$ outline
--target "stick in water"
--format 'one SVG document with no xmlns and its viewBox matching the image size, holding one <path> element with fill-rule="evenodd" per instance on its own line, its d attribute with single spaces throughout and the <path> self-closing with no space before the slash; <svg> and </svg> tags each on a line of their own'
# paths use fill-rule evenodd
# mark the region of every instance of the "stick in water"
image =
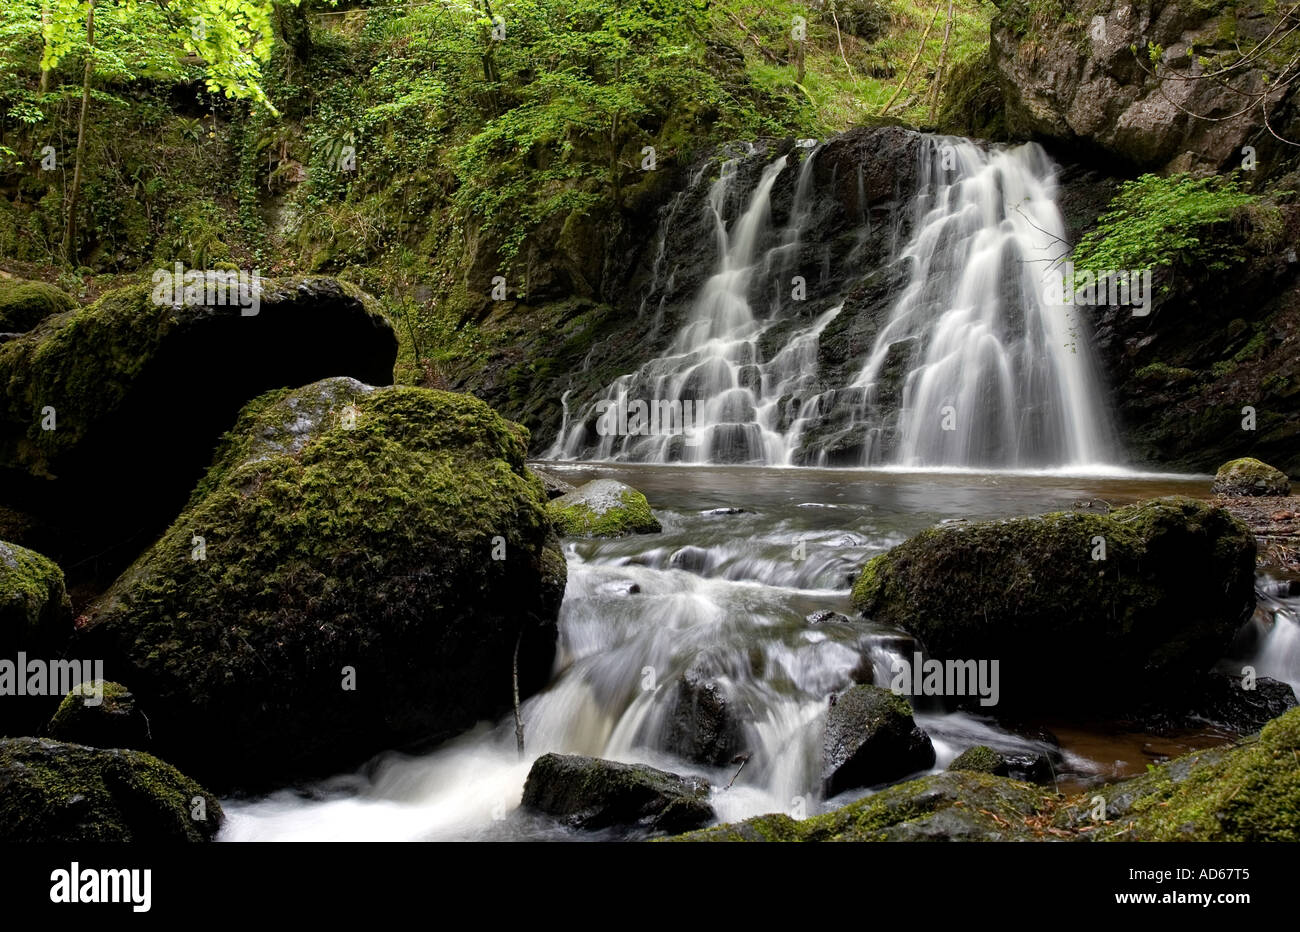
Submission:
<svg viewBox="0 0 1300 932">
<path fill-rule="evenodd" d="M 522 638 L 522 629 L 517 639 L 513 657 L 512 671 L 515 727 L 518 754 L 521 759 L 524 755 L 524 727 L 520 710 L 518 666 L 518 657 L 519 649 Z"/>
</svg>

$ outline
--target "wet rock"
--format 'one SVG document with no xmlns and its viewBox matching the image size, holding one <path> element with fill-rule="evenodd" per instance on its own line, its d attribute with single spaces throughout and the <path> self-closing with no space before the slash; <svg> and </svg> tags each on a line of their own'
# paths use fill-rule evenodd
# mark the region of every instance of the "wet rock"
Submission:
<svg viewBox="0 0 1300 932">
<path fill-rule="evenodd" d="M 1254 540 L 1248 529 L 1225 511 L 1187 498 L 1167 498 L 1119 509 L 1109 515 L 1063 513 L 929 529 L 868 563 L 853 589 L 853 605 L 875 621 L 900 627 L 919 639 L 934 659 L 1000 661 L 1000 701 L 1007 706 L 1121 706 L 1137 697 L 1153 698 L 1180 689 L 1222 657 L 1254 605 Z M 1090 645 L 1087 662 L 1045 663 L 1043 657 L 1076 656 L 1082 644 Z M 1108 685 L 1102 696 L 1096 686 L 1099 677 Z"/>
<path fill-rule="evenodd" d="M 576 487 L 545 471 L 535 469 L 531 470 L 542 480 L 547 500 L 558 498 L 569 493 L 576 491 Z"/>
<path fill-rule="evenodd" d="M 1001 754 L 988 746 L 978 745 L 965 750 L 949 764 L 947 771 L 964 771 L 989 774 L 1000 776 L 1007 776 L 1009 772 L 1007 762 Z"/>
<path fill-rule="evenodd" d="M 47 727 L 48 736 L 59 741 L 101 748 L 146 749 L 149 745 L 149 722 L 138 706 L 132 693 L 119 683 L 93 681 L 80 684 L 66 695 Z"/>
<path fill-rule="evenodd" d="M 719 507 L 702 511 L 701 514 L 707 516 L 720 516 L 741 514 L 748 513 L 746 509 L 738 507 Z"/>
<path fill-rule="evenodd" d="M 902 841 L 1010 841 L 1033 840 L 1037 837 L 1025 822 L 1037 815 L 1042 796 L 1038 789 L 1015 781 L 983 773 L 949 771 L 896 785 L 839 809 L 797 821 L 784 815 L 766 815 L 734 824 L 723 825 L 680 836 L 672 841 L 805 841 L 828 842 Z"/>
<path fill-rule="evenodd" d="M 1245 687 L 1249 681 L 1241 676 L 1214 671 L 1194 678 L 1184 690 L 1166 695 L 1138 710 L 1133 716 L 1136 726 L 1157 732 L 1177 729 L 1202 728 L 1208 723 L 1237 734 L 1250 734 L 1297 705 L 1297 698 L 1290 685 L 1265 677 L 1255 677 L 1250 689 Z"/>
<path fill-rule="evenodd" d="M 615 480 L 600 479 L 588 482 L 573 492 L 554 499 L 548 505 L 548 512 L 558 532 L 564 537 L 615 537 L 637 533 L 657 533 L 663 530 L 644 495 L 635 489 Z"/>
<path fill-rule="evenodd" d="M 825 609 L 818 610 L 806 616 L 805 621 L 811 625 L 818 625 L 831 623 L 842 624 L 850 624 L 850 619 L 840 613 L 830 610 Z"/>
<path fill-rule="evenodd" d="M 511 673 L 517 649 L 521 697 L 533 693 L 549 679 L 566 576 L 565 561 L 546 516 L 542 485 L 523 465 L 528 434 L 473 397 L 405 386 L 378 388 L 341 377 L 265 396 L 248 405 L 178 520 L 90 609 L 73 645 L 78 654 L 104 658 L 107 678 L 129 684 L 150 719 L 154 749 L 169 760 L 216 785 L 258 786 L 351 767 L 378 751 L 418 740 L 439 740 L 506 711 L 513 704 Z"/>
<path fill-rule="evenodd" d="M 216 836 L 224 817 L 217 798 L 171 766 L 144 752 L 119 749 L 106 750 L 36 738 L 0 739 L 0 841 L 74 843 L 97 842 L 152 842 L 207 841 Z"/>
<path fill-rule="evenodd" d="M 669 565 L 673 568 L 695 573 L 703 573 L 709 566 L 709 553 L 706 549 L 694 546 L 686 546 L 676 551 L 670 556 Z"/>
<path fill-rule="evenodd" d="M 930 767 L 934 764 L 935 754 L 930 738 L 914 722 L 910 708 L 904 699 L 883 688 L 869 685 L 856 685 L 838 696 L 829 711 L 823 737 L 823 780 L 827 797 L 849 789 L 885 783 Z"/>
<path fill-rule="evenodd" d="M 522 804 L 525 808 L 548 815 L 572 827 L 587 830 L 621 826 L 638 828 L 658 832 L 677 833 L 706 825 L 715 818 L 707 782 L 696 778 L 687 778 L 643 765 L 633 765 L 580 756 L 549 753 L 537 759 L 530 771 L 523 791 Z"/>
<path fill-rule="evenodd" d="M 1279 470 L 1256 459 L 1246 457 L 1233 460 L 1223 465 L 1217 472 L 1212 488 L 1213 494 L 1238 497 L 1253 496 L 1285 497 L 1290 495 L 1291 486 L 1288 477 Z"/>
<path fill-rule="evenodd" d="M 685 759 L 706 765 L 719 766 L 730 764 L 743 749 L 744 733 L 733 704 L 728 698 L 724 686 L 704 663 L 698 662 L 677 678 L 673 696 L 673 708 L 664 742 L 665 749 Z"/>
</svg>

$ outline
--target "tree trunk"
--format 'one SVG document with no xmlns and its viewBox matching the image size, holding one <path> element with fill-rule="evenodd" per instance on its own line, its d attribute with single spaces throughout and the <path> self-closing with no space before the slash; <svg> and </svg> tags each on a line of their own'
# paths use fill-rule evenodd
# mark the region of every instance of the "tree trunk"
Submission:
<svg viewBox="0 0 1300 932">
<path fill-rule="evenodd" d="M 83 80 L 83 89 L 75 154 L 75 165 L 71 189 L 68 196 L 67 215 L 64 242 L 64 249 L 67 260 L 71 265 L 76 265 L 77 251 L 76 243 L 77 227 L 76 215 L 85 143 L 86 123 L 89 104 L 91 78 L 93 73 L 94 47 L 94 0 L 89 3 L 87 18 L 87 55 Z"/>
<path fill-rule="evenodd" d="M 940 57 L 936 72 L 932 89 L 932 97 L 927 121 L 933 124 L 941 98 L 944 75 L 953 21 L 953 0 L 949 0 L 946 23 Z"/>
</svg>

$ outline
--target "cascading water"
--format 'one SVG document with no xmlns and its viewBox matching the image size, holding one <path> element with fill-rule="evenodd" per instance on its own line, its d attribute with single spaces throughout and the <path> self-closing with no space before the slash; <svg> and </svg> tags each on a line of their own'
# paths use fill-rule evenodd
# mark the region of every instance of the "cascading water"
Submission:
<svg viewBox="0 0 1300 932">
<path fill-rule="evenodd" d="M 903 285 L 854 378 L 828 387 L 818 373 L 821 334 L 847 306 L 847 297 L 785 334 L 779 349 L 764 359 L 764 334 L 796 305 L 782 299 L 812 214 L 815 150 L 801 162 L 787 223 L 776 237 L 770 229 L 773 187 L 793 156 L 782 156 L 767 164 L 738 216 L 728 221 L 739 160 L 727 161 L 709 194 L 719 255 L 715 271 L 701 287 L 668 353 L 615 380 L 600 398 L 572 410 L 547 458 L 629 461 L 841 465 L 814 436 L 829 424 L 838 432 L 838 449 L 855 450 L 848 463 L 1009 468 L 1085 467 L 1114 463 L 1117 453 L 1100 378 L 1080 311 L 1061 303 L 1059 262 L 1067 252 L 1052 163 L 1036 144 L 991 151 L 954 137 L 924 137 L 908 240 L 894 259 L 905 270 Z M 645 419 L 602 424 L 598 411 L 625 410 L 639 402 L 673 412 L 678 420 L 647 431 Z M 864 235 L 871 225 L 858 165 L 858 222 Z M 863 267 L 840 279 L 843 294 L 876 269 Z"/>
</svg>

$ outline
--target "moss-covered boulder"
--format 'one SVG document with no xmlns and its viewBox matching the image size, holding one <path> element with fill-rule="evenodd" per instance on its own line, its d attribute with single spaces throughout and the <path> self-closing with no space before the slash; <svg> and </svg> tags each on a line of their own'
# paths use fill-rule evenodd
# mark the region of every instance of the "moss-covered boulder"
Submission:
<svg viewBox="0 0 1300 932">
<path fill-rule="evenodd" d="M 967 749 L 957 756 L 948 766 L 947 771 L 963 771 L 988 774 L 1000 776 L 1007 776 L 1009 772 L 1007 762 L 1001 754 L 992 748 L 984 745 L 979 745 Z"/>
<path fill-rule="evenodd" d="M 1291 710 L 1239 744 L 1196 752 L 1150 769 L 1146 774 L 1127 781 L 1090 791 L 1059 810 L 1056 821 L 1060 828 L 1082 830 L 1093 840 L 1162 841 L 1229 841 L 1233 842 L 1300 841 L 1300 714 L 1300 708 Z M 1094 798 L 1099 795 L 1105 800 L 1105 819 L 1096 821 Z"/>
<path fill-rule="evenodd" d="M 522 804 L 525 809 L 550 816 L 574 828 L 593 830 L 620 827 L 657 832 L 675 833 L 698 828 L 713 821 L 716 815 L 709 801 L 709 784 L 701 779 L 683 777 L 647 766 L 621 763 L 581 756 L 549 753 L 539 757 L 531 769 L 523 791 Z"/>
<path fill-rule="evenodd" d="M 663 530 L 644 495 L 635 489 L 615 480 L 602 479 L 589 482 L 572 492 L 552 499 L 547 508 L 558 533 L 566 537 L 615 537 L 638 533 L 656 533 Z"/>
<path fill-rule="evenodd" d="M 853 589 L 854 607 L 876 621 L 899 627 L 923 641 L 929 656 L 942 660 L 999 660 L 1002 705 L 1078 705 L 1095 711 L 1104 705 L 1162 695 L 1210 668 L 1225 652 L 1254 606 L 1254 540 L 1248 529 L 1224 510 L 1187 498 L 1165 498 L 1119 509 L 1110 514 L 1062 513 L 1000 521 L 947 525 L 927 530 L 867 563 Z"/>
<path fill-rule="evenodd" d="M 266 395 L 246 407 L 181 516 L 90 610 L 77 639 L 79 650 L 105 658 L 108 678 L 128 683 L 148 715 L 156 752 L 209 782 L 247 785 L 347 767 L 379 750 L 412 741 L 447 737 L 510 708 L 516 649 L 521 696 L 541 688 L 550 674 L 566 570 L 545 511 L 541 482 L 524 467 L 527 433 L 471 396 L 407 387 L 374 388 L 338 378 Z"/>
<path fill-rule="evenodd" d="M 823 780 L 826 796 L 832 796 L 849 789 L 888 782 L 933 766 L 935 753 L 929 736 L 915 724 L 910 707 L 905 699 L 883 688 L 871 685 L 857 685 L 838 695 L 828 714 L 823 737 Z"/>
<path fill-rule="evenodd" d="M 1030 827 L 1030 820 L 1036 819 L 1046 802 L 1038 788 L 989 774 L 966 772 L 947 772 L 902 783 L 830 812 L 798 821 L 782 814 L 766 815 L 734 824 L 722 825 L 682 835 L 672 841 L 802 841 L 835 842 L 889 841 L 1001 841 L 1034 840 L 1042 835 Z"/>
<path fill-rule="evenodd" d="M 55 286 L 40 282 L 15 280 L 0 278 L 0 333 L 21 333 L 30 330 L 47 317 L 72 309 L 76 304 L 70 296 Z"/>
<path fill-rule="evenodd" d="M 222 824 L 223 813 L 217 798 L 173 767 L 144 752 L 118 749 L 106 750 L 36 738 L 0 739 L 0 842 L 167 842 L 212 840 Z"/>
<path fill-rule="evenodd" d="M 1291 487 L 1289 479 L 1285 473 L 1259 460 L 1247 457 L 1235 459 L 1224 464 L 1217 472 L 1212 487 L 1214 494 L 1236 497 L 1257 496 L 1284 497 L 1290 495 Z"/>
<path fill-rule="evenodd" d="M 214 444 L 248 401 L 270 390 L 343 374 L 374 384 L 390 384 L 398 344 L 392 327 L 371 299 L 352 286 L 327 279 L 277 280 L 264 280 L 255 315 L 235 303 L 155 303 L 152 285 L 145 283 L 108 292 L 93 304 L 52 315 L 24 335 L 0 345 L 0 503 L 39 514 L 67 545 L 54 554 L 68 566 L 91 558 L 117 572 L 177 513 L 211 459 Z"/>
<path fill-rule="evenodd" d="M 94 680 L 79 685 L 67 694 L 47 726 L 46 733 L 55 740 L 95 747 L 145 749 L 149 743 L 149 722 L 130 691 L 118 683 Z"/>
<path fill-rule="evenodd" d="M 19 653 L 43 663 L 58 659 L 72 632 L 71 603 L 66 592 L 63 573 L 55 563 L 39 553 L 0 540 L 0 661 L 13 666 L 12 677 L 24 675 L 18 670 Z M 5 695 L 0 695 L 0 735 L 33 734 L 48 718 L 55 702 L 53 698 L 39 695 L 17 695 L 17 683 L 5 683 Z"/>
</svg>

